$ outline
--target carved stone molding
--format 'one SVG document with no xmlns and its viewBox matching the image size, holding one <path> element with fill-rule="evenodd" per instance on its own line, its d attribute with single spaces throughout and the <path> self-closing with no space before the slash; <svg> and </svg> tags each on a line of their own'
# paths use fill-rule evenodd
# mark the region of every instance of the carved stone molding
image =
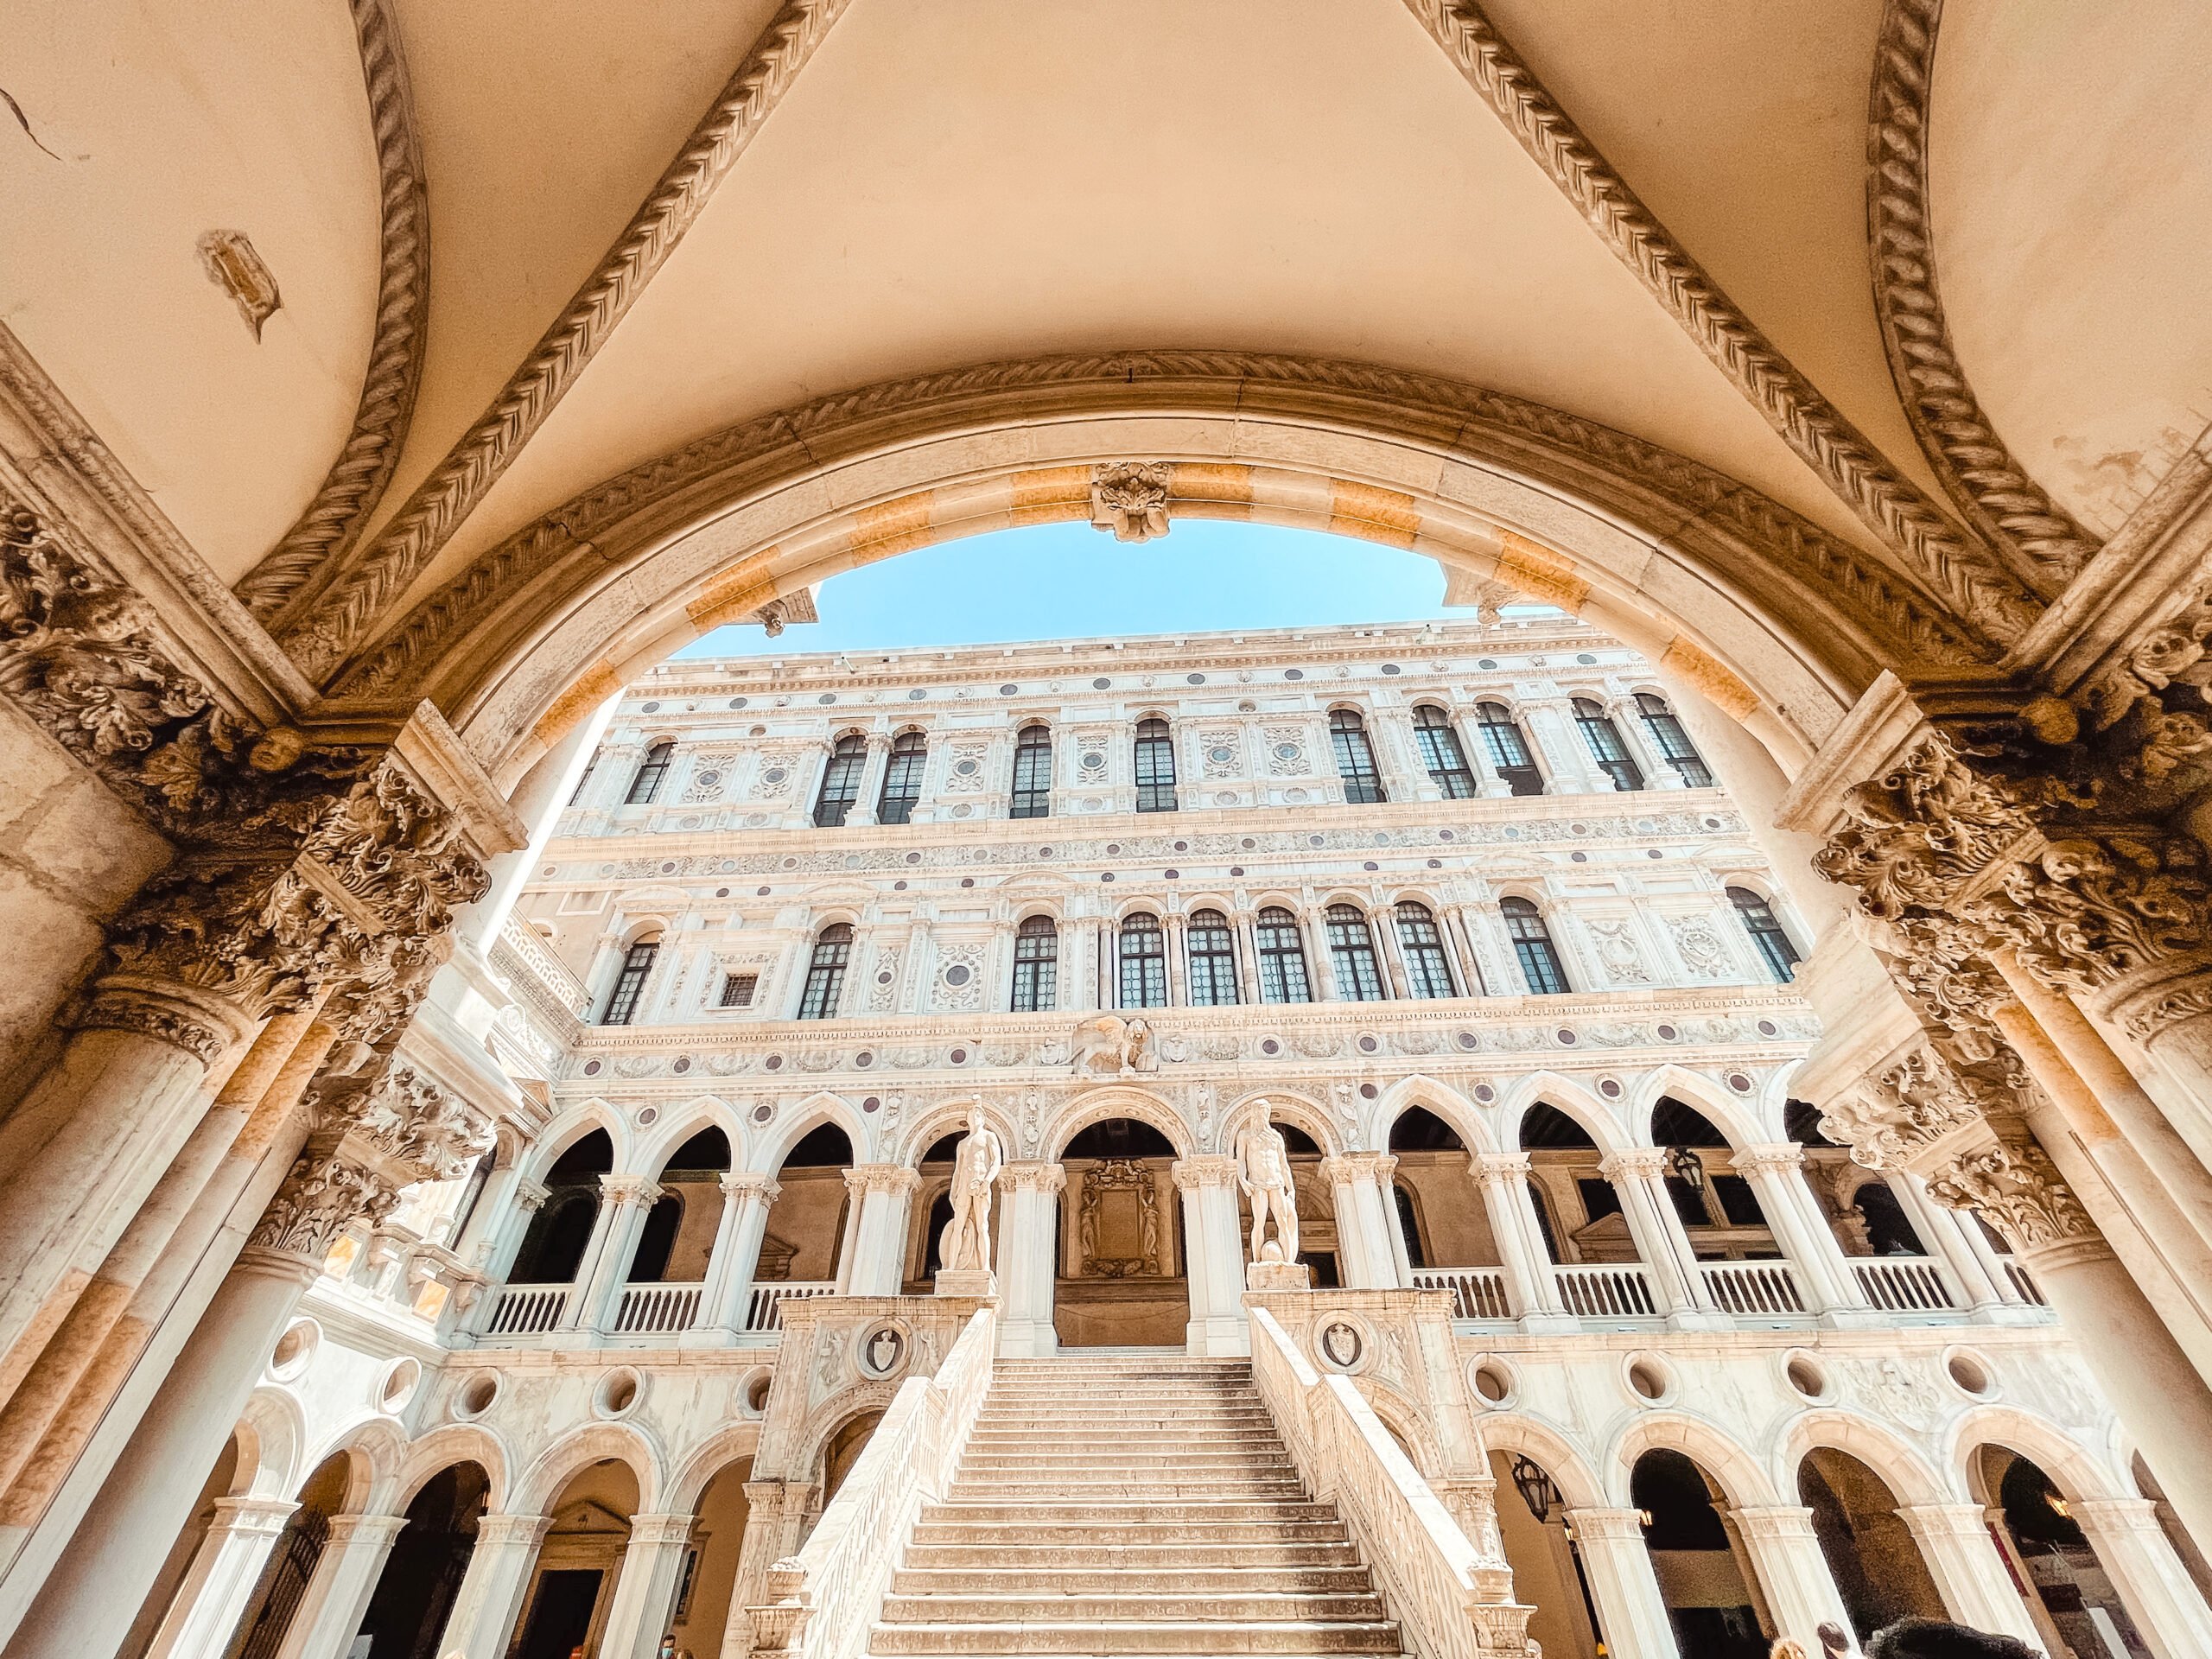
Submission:
<svg viewBox="0 0 2212 1659">
<path fill-rule="evenodd" d="M 607 255 L 491 404 L 345 576 L 330 585 L 325 600 L 281 635 L 297 661 L 316 679 L 327 676 L 366 635 L 385 607 L 419 573 L 543 423 L 674 250 L 848 3 L 848 0 L 785 0 Z"/>
<path fill-rule="evenodd" d="M 753 1172 L 739 1172 L 724 1174 L 720 1183 L 721 1190 L 727 1198 L 741 1202 L 754 1200 L 765 1205 L 772 1205 L 781 1195 L 781 1186 L 772 1177 Z"/>
<path fill-rule="evenodd" d="M 1028 1190 L 1055 1196 L 1065 1190 L 1066 1178 L 1064 1166 L 1055 1162 L 1009 1162 L 1003 1166 L 1000 1177 L 1000 1185 L 1011 1191 Z"/>
<path fill-rule="evenodd" d="M 874 1192 L 898 1195 L 910 1193 L 918 1188 L 921 1179 L 919 1170 L 891 1163 L 849 1166 L 842 1173 L 849 1192 L 861 1198 Z"/>
<path fill-rule="evenodd" d="M 650 1207 L 664 1195 L 663 1189 L 651 1177 L 632 1174 L 602 1174 L 599 1180 L 601 1203 L 610 1206 Z"/>
<path fill-rule="evenodd" d="M 451 1179 L 461 1175 L 491 1142 L 491 1124 L 462 1099 L 404 1061 L 396 1061 L 365 1077 L 323 1077 L 312 1087 L 304 1103 L 317 1132 L 356 1135 L 417 1179 Z"/>
<path fill-rule="evenodd" d="M 1624 1148 L 1608 1154 L 1599 1161 L 1599 1171 L 1608 1181 L 1639 1180 L 1657 1180 L 1668 1174 L 1668 1154 L 1662 1148 Z"/>
<path fill-rule="evenodd" d="M 1225 351 L 1167 350 L 1041 358 L 974 365 L 836 394 L 724 429 L 594 485 L 503 541 L 423 601 L 337 681 L 346 696 L 382 696 L 431 685 L 441 661 L 511 606 L 541 612 L 550 571 L 568 585 L 603 579 L 608 560 L 626 556 L 622 526 L 664 499 L 690 495 L 719 477 L 757 483 L 877 445 L 893 422 L 912 429 L 940 411 L 948 424 L 1122 407 L 1234 405 L 1246 385 L 1267 387 L 1274 402 L 1305 397 L 1343 421 L 1432 436 L 1440 423 L 1456 431 L 1455 450 L 1505 455 L 1632 518 L 1662 501 L 1676 543 L 1707 531 L 1764 550 L 1775 566 L 1756 587 L 1775 597 L 1783 579 L 1900 662 L 1958 665 L 1994 658 L 1987 637 L 1881 564 L 1737 480 L 1655 444 L 1554 409 L 1440 377 L 1338 360 Z M 639 537 L 638 555 L 665 533 L 657 522 L 652 537 Z"/>
<path fill-rule="evenodd" d="M 1117 541 L 1137 543 L 1166 535 L 1169 528 L 1168 509 L 1170 467 L 1164 463 L 1125 462 L 1105 463 L 1093 468 L 1090 481 L 1090 520 L 1095 528 L 1110 531 Z"/>
<path fill-rule="evenodd" d="M 389 0 L 351 0 L 379 173 L 380 254 L 378 300 L 366 373 L 351 429 L 329 473 L 306 509 L 281 540 L 238 584 L 235 590 L 256 617 L 267 622 L 296 594 L 321 591 L 315 579 L 346 555 L 389 483 L 410 424 L 423 370 L 428 325 L 430 225 L 424 171 L 400 32 Z"/>
<path fill-rule="evenodd" d="M 1478 1181 L 1486 1185 L 1524 1182 L 1532 1176 L 1533 1166 L 1531 1159 L 1524 1152 L 1477 1153 L 1471 1158 L 1471 1169 Z"/>
<path fill-rule="evenodd" d="M 1910 568 L 1993 638 L 2009 642 L 2021 636 L 2040 612 L 2039 598 L 1979 540 L 1962 535 L 1849 423 L 1757 328 L 1675 240 L 1516 54 L 1474 0 L 1406 0 L 1408 6 L 1516 139 L 1615 253 L 1796 452 Z"/>
<path fill-rule="evenodd" d="M 1887 0 L 1877 45 L 1868 135 L 1868 209 L 1874 299 L 1892 377 L 1916 435 L 1951 500 L 1991 544 L 2010 554 L 2019 578 L 2050 596 L 2094 556 L 2101 544 L 2052 500 L 2015 460 L 1974 395 L 1948 329 L 1937 285 L 1928 172 L 1932 74 L 1942 0 Z"/>
</svg>

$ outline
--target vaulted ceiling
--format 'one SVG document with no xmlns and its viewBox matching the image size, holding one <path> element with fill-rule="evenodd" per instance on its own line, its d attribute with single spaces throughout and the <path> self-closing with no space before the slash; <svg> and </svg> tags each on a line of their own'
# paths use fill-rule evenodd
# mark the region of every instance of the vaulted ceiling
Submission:
<svg viewBox="0 0 2212 1659">
<path fill-rule="evenodd" d="M 749 54 L 768 65 L 698 203 L 562 366 L 559 385 L 442 520 L 408 591 L 418 594 L 591 483 L 722 426 L 849 387 L 989 359 L 1120 348 L 1200 347 L 1346 358 L 1468 380 L 1620 429 L 1725 471 L 1881 557 L 1896 553 L 1753 398 L 1496 107 L 1463 48 L 1484 17 L 1670 238 L 1907 490 L 1943 505 L 1956 483 L 1916 433 L 1886 351 L 1869 246 L 1870 152 L 1921 232 L 1980 436 L 2050 498 L 2051 535 L 2110 536 L 2212 416 L 2212 319 L 2197 299 L 2212 253 L 2212 9 L 2139 0 L 2085 7 L 1948 0 L 794 0 L 780 48 L 772 0 L 209 0 L 182 16 L 150 0 L 35 0 L 15 9 L 0 79 L 23 119 L 1 118 L 0 317 L 224 582 L 245 579 L 308 515 L 371 543 L 499 402 L 541 338 L 591 280 Z M 282 294 L 257 337 L 202 264 L 202 237 L 244 232 Z M 1925 147 L 1924 194 L 1882 142 L 1885 86 L 1918 97 L 1891 125 Z M 410 177 L 427 200 L 427 235 L 404 238 Z"/>
</svg>

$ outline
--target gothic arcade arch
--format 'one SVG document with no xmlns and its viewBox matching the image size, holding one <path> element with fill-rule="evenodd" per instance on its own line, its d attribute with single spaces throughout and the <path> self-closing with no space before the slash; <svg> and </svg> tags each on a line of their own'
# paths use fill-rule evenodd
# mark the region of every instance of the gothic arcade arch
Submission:
<svg viewBox="0 0 2212 1659">
<path fill-rule="evenodd" d="M 1364 1139 L 1376 1150 L 1388 1149 L 1391 1131 L 1399 1117 L 1416 1107 L 1430 1111 L 1453 1129 L 1470 1155 L 1499 1151 L 1494 1131 L 1459 1090 L 1423 1073 L 1414 1073 L 1387 1089 L 1368 1115 L 1369 1125 Z"/>
</svg>

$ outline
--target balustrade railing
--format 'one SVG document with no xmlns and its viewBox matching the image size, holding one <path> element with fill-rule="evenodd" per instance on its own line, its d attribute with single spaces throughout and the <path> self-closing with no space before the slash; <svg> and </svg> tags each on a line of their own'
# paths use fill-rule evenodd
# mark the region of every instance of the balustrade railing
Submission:
<svg viewBox="0 0 2212 1659">
<path fill-rule="evenodd" d="M 590 993 L 552 953 L 536 932 L 518 917 L 510 915 L 502 926 L 499 941 L 543 984 L 548 991 L 578 1019 L 588 1018 L 592 1001 Z"/>
<path fill-rule="evenodd" d="M 776 1331 L 781 1329 L 780 1307 L 785 1301 L 831 1294 L 836 1291 L 835 1282 L 785 1281 L 756 1284 L 748 1297 L 745 1329 L 748 1332 Z"/>
<path fill-rule="evenodd" d="M 489 1337 L 537 1334 L 551 1329 L 557 1323 L 574 1286 L 570 1284 L 538 1285 L 509 1284 L 499 1287 L 483 1331 Z"/>
<path fill-rule="evenodd" d="M 2017 1261 L 2007 1258 L 2003 1262 L 2003 1267 L 2012 1287 L 2025 1301 L 2038 1306 L 2048 1306 L 2046 1299 L 2026 1268 Z"/>
<path fill-rule="evenodd" d="M 874 1433 L 798 1556 L 777 1562 L 769 1572 L 765 1605 L 746 1608 L 754 1652 L 788 1655 L 792 1659 L 857 1659 L 863 1654 L 905 1544 L 925 1503 L 943 1499 L 990 1386 L 997 1329 L 995 1309 L 986 1306 L 973 1315 L 934 1378 L 911 1376 L 901 1385 Z"/>
<path fill-rule="evenodd" d="M 1597 1319 L 1656 1319 L 1657 1310 L 1643 1264 L 1557 1264 L 1551 1269 L 1567 1311 L 1580 1317 Z"/>
<path fill-rule="evenodd" d="M 1501 1551 L 1487 1558 L 1477 1548 L 1347 1377 L 1319 1375 L 1265 1308 L 1250 1309 L 1254 1376 L 1294 1463 L 1315 1497 L 1335 1501 L 1379 1585 L 1388 1610 L 1406 1630 L 1408 1651 L 1425 1659 L 1492 1659 L 1499 1651 L 1516 1652 L 1530 1609 L 1511 1602 L 1510 1578 Z"/>
<path fill-rule="evenodd" d="M 1747 1262 L 1714 1261 L 1697 1263 L 1699 1271 L 1718 1306 L 1731 1314 L 1752 1317 L 1801 1315 L 1809 1312 L 1794 1275 L 1786 1263 L 1774 1261 Z"/>
<path fill-rule="evenodd" d="M 1957 1305 L 1935 1261 L 1930 1257 L 1897 1255 L 1853 1260 L 1851 1266 L 1859 1284 L 1874 1307 L 1892 1312 L 1955 1312 Z"/>
<path fill-rule="evenodd" d="M 1452 1299 L 1454 1319 L 1470 1320 L 1506 1320 L 1514 1317 L 1507 1294 L 1505 1270 L 1499 1267 L 1425 1268 L 1413 1269 L 1412 1277 L 1415 1288 L 1448 1291 Z"/>
<path fill-rule="evenodd" d="M 690 1329 L 696 1321 L 704 1283 L 660 1283 L 632 1284 L 624 1287 L 619 1301 L 613 1329 L 616 1334 L 666 1334 Z"/>
</svg>

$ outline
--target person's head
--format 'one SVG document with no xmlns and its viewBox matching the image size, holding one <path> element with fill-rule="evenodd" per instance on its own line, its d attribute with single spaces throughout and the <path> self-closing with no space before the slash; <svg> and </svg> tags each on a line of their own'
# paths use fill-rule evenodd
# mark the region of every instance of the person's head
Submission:
<svg viewBox="0 0 2212 1659">
<path fill-rule="evenodd" d="M 2012 1637 L 1986 1633 L 1944 1621 L 1913 1617 L 1897 1621 L 1875 1634 L 1867 1649 L 1868 1659 L 2037 1659 L 2037 1650 Z"/>
</svg>

